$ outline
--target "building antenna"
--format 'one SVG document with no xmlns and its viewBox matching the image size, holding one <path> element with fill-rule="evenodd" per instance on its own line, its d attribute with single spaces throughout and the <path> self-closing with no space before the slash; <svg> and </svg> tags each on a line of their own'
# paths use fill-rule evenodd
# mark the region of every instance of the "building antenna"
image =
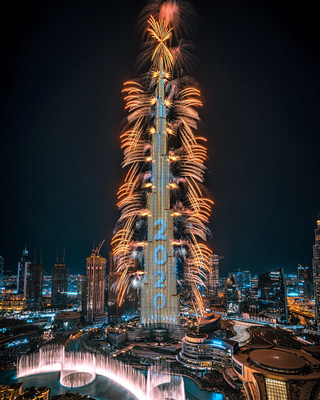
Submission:
<svg viewBox="0 0 320 400">
<path fill-rule="evenodd" d="M 105 238 L 104 240 L 100 242 L 96 249 L 96 255 L 99 255 L 100 253 L 101 248 L 103 245 L 105 241 Z"/>
<path fill-rule="evenodd" d="M 65 264 L 65 249 L 64 247 L 63 258 L 63 264 Z"/>
<path fill-rule="evenodd" d="M 58 248 L 57 250 L 56 262 L 58 265 L 59 261 Z"/>
</svg>

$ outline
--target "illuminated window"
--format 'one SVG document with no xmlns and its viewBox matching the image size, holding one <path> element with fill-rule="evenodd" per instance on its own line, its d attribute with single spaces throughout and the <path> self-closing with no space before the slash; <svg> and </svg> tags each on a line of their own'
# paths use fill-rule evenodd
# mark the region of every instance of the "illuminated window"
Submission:
<svg viewBox="0 0 320 400">
<path fill-rule="evenodd" d="M 286 383 L 282 381 L 277 380 L 268 378 L 265 378 L 266 389 L 267 393 L 267 399 L 270 400 L 287 400 L 287 394 Z"/>
</svg>

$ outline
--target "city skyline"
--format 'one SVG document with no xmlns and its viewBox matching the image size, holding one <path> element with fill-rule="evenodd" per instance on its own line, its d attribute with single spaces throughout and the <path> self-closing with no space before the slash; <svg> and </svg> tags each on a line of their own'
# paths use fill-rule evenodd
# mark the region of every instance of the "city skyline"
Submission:
<svg viewBox="0 0 320 400">
<path fill-rule="evenodd" d="M 43 262 L 49 271 L 54 263 L 57 248 L 66 248 L 66 262 L 72 273 L 85 273 L 85 260 L 94 245 L 105 238 L 108 244 L 101 254 L 107 254 L 113 229 L 119 215 L 116 209 L 116 191 L 123 177 L 120 170 L 121 156 L 118 136 L 123 115 L 120 93 L 123 81 L 130 77 L 137 48 L 136 41 L 132 37 L 135 22 L 131 15 L 138 15 L 141 4 L 114 5 L 111 19 L 109 7 L 97 1 L 88 16 L 86 2 L 81 2 L 75 7 L 68 5 L 54 9 L 39 3 L 25 6 L 23 20 L 11 5 L 4 31 L 9 34 L 3 71 L 6 101 L 3 108 L 1 162 L 3 195 L 1 208 L 3 225 L 0 253 L 14 274 L 25 244 L 32 255 L 33 248 L 43 251 Z M 196 42 L 199 62 L 200 85 L 203 89 L 205 106 L 201 113 L 206 124 L 203 130 L 208 139 L 209 167 L 206 182 L 215 202 L 211 227 L 214 236 L 208 243 L 215 253 L 224 257 L 220 267 L 223 275 L 236 268 L 248 269 L 258 274 L 282 266 L 286 272 L 295 271 L 298 263 L 311 265 L 315 223 L 320 210 L 320 192 L 316 165 L 318 144 L 316 111 L 319 105 L 316 46 L 315 29 L 308 21 L 306 13 L 284 3 L 278 9 L 273 5 L 248 3 L 242 7 L 230 7 L 230 3 L 210 5 L 201 1 L 198 5 L 201 15 Z M 115 44 L 109 37 L 115 30 L 118 36 Z"/>
</svg>

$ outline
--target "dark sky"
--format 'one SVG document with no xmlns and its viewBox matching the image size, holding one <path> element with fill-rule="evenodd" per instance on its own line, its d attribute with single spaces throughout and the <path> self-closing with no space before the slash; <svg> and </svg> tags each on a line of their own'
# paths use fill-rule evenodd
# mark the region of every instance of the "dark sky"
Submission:
<svg viewBox="0 0 320 400">
<path fill-rule="evenodd" d="M 110 240 L 117 217 L 116 193 L 122 179 L 119 127 L 124 114 L 121 92 L 123 82 L 133 76 L 138 40 L 135 28 L 138 14 L 145 2 L 141 1 L 110 2 L 105 0 L 7 2 L 8 9 L 2 11 L 1 31 L 2 49 L 1 80 L 1 139 L 0 160 L 1 182 L 1 231 L 0 254 L 4 256 L 7 269 L 16 272 L 16 265 L 25 243 L 29 250 L 43 251 L 46 268 L 50 271 L 57 249 L 66 248 L 66 260 L 72 272 L 82 273 L 93 243 L 106 238 L 105 255 L 110 248 Z M 312 2 L 252 1 L 211 0 L 195 2 L 200 18 L 194 37 L 199 61 L 197 72 L 204 96 L 203 133 L 208 139 L 209 152 L 207 185 L 215 201 L 211 226 L 213 236 L 208 245 L 224 258 L 220 268 L 223 275 L 235 268 L 250 269 L 256 273 L 283 266 L 287 272 L 294 272 L 297 263 L 311 263 L 315 223 L 320 210 L 319 158 L 319 114 L 320 104 L 318 19 Z"/>
</svg>

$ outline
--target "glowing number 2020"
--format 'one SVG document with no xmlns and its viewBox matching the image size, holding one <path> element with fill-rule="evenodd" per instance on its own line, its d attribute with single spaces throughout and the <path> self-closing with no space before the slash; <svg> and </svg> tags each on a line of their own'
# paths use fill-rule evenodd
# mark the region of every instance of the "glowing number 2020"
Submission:
<svg viewBox="0 0 320 400">
<path fill-rule="evenodd" d="M 162 265 L 166 263 L 167 259 L 167 255 L 166 248 L 160 244 L 159 246 L 155 247 L 153 255 L 155 265 Z M 157 241 L 162 240 L 166 240 L 166 233 L 165 235 L 166 227 L 166 223 L 164 219 L 159 219 L 154 222 L 154 226 L 156 227 L 160 224 L 160 228 L 154 236 L 154 240 Z M 166 296 L 162 293 L 157 293 L 154 297 L 153 304 L 156 309 L 163 309 L 166 305 Z M 158 281 L 155 283 L 154 288 L 164 288 L 166 287 L 164 283 L 166 276 L 165 272 L 159 269 L 154 275 L 159 277 Z"/>
<path fill-rule="evenodd" d="M 165 235 L 166 227 L 166 223 L 164 219 L 159 219 L 154 222 L 154 226 L 162 225 L 161 226 L 161 227 L 157 233 L 155 234 L 154 239 L 155 240 L 166 240 L 166 233 Z"/>
<path fill-rule="evenodd" d="M 163 246 L 159 245 L 161 246 L 157 246 L 154 250 L 154 255 L 153 253 L 154 259 L 154 263 L 158 265 L 162 265 L 166 263 L 167 258 L 167 254 L 166 250 Z M 160 253 L 160 258 L 159 256 Z"/>
<path fill-rule="evenodd" d="M 166 304 L 166 300 L 165 296 L 162 293 L 158 293 L 154 298 L 153 300 L 154 306 L 157 309 L 162 309 L 164 308 Z M 158 299 L 160 299 L 160 305 Z"/>
<path fill-rule="evenodd" d="M 160 275 L 160 277 L 158 281 L 155 285 L 154 287 L 157 288 L 165 288 L 165 284 L 163 282 L 165 281 L 166 275 L 164 271 L 160 270 L 159 270 L 153 275 L 157 276 Z"/>
</svg>

